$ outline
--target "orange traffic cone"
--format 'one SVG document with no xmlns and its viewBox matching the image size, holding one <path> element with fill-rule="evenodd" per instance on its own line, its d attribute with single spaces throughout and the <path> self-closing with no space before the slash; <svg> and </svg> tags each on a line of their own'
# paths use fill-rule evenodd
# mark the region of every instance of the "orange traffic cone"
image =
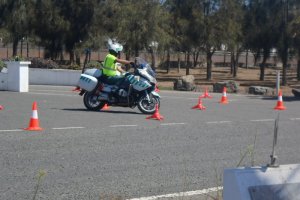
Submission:
<svg viewBox="0 0 300 200">
<path fill-rule="evenodd" d="M 101 110 L 109 110 L 109 107 L 106 102 L 104 106 Z"/>
<path fill-rule="evenodd" d="M 213 96 L 209 95 L 208 90 L 206 87 L 205 92 L 201 97 L 202 98 L 213 98 L 211 97 Z"/>
<path fill-rule="evenodd" d="M 0 106 L 0 110 L 3 110 L 4 108 L 1 104 Z"/>
<path fill-rule="evenodd" d="M 223 91 L 222 97 L 219 103 L 224 104 L 228 104 L 227 96 L 226 91 L 226 86 L 225 88 L 224 86 Z"/>
<path fill-rule="evenodd" d="M 283 104 L 282 93 L 280 89 L 279 91 L 277 105 L 273 108 L 276 110 L 286 110 L 286 108 Z"/>
<path fill-rule="evenodd" d="M 79 86 L 75 86 L 77 87 L 72 90 L 73 91 L 75 92 L 80 91 L 80 87 Z"/>
<path fill-rule="evenodd" d="M 29 123 L 29 127 L 27 128 L 23 128 L 26 130 L 33 131 L 37 131 L 44 130 L 40 127 L 39 126 L 38 113 L 37 110 L 37 103 L 35 102 L 33 102 L 32 109 L 32 115 Z"/>
<path fill-rule="evenodd" d="M 165 118 L 159 114 L 158 104 L 156 104 L 156 106 L 155 113 L 151 116 L 150 116 L 145 119 L 151 119 L 162 120 Z"/>
<path fill-rule="evenodd" d="M 191 108 L 193 109 L 197 109 L 204 110 L 207 108 L 203 106 L 202 103 L 202 98 L 200 95 L 198 102 L 198 104 L 193 107 Z"/>
</svg>

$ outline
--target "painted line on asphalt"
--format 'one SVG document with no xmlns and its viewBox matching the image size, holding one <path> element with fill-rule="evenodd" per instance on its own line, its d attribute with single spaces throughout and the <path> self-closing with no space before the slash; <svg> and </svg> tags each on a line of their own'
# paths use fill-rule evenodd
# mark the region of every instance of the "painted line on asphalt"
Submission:
<svg viewBox="0 0 300 200">
<path fill-rule="evenodd" d="M 187 123 L 163 123 L 159 125 L 163 126 L 167 126 L 178 125 L 183 125 Z"/>
<path fill-rule="evenodd" d="M 69 90 L 71 91 L 61 90 L 43 90 L 35 89 L 31 89 L 30 93 L 31 91 L 32 93 L 35 92 L 52 92 L 67 93 L 77 93 L 75 91 Z"/>
<path fill-rule="evenodd" d="M 291 118 L 290 120 L 294 121 L 299 120 L 300 120 L 300 118 Z"/>
<path fill-rule="evenodd" d="M 216 187 L 200 190 L 184 192 L 175 193 L 162 195 L 153 196 L 145 197 L 136 198 L 128 199 L 126 200 L 154 200 L 162 198 L 166 198 L 183 197 L 190 196 L 201 195 L 205 195 L 212 192 L 216 192 L 224 189 L 222 188 L 224 187 L 219 186 L 221 187 Z"/>
<path fill-rule="evenodd" d="M 0 130 L 0 132 L 16 132 L 25 131 L 22 129 L 16 129 L 12 130 Z"/>
<path fill-rule="evenodd" d="M 262 122 L 275 121 L 274 119 L 260 119 L 256 120 L 249 120 L 252 122 Z"/>
<path fill-rule="evenodd" d="M 59 127 L 57 128 L 51 128 L 54 130 L 60 130 L 73 129 L 82 129 L 86 127 Z"/>
<path fill-rule="evenodd" d="M 230 123 L 233 121 L 212 121 L 210 122 L 205 122 L 208 124 L 219 124 L 226 123 Z"/>
<path fill-rule="evenodd" d="M 56 96 L 68 96 L 75 97 L 79 95 L 77 94 L 78 95 L 74 94 L 75 95 L 68 94 L 70 95 L 66 94 L 60 94 L 48 93 L 44 93 L 32 92 L 27 93 L 30 94 L 37 94 L 41 95 Z"/>
<path fill-rule="evenodd" d="M 112 125 L 108 127 L 114 128 L 117 127 L 135 127 L 139 125 Z"/>
</svg>

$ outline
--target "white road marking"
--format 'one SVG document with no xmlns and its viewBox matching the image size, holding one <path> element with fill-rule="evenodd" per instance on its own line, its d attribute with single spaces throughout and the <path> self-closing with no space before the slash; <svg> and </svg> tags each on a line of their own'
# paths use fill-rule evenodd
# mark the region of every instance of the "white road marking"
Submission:
<svg viewBox="0 0 300 200">
<path fill-rule="evenodd" d="M 43 90 L 35 89 L 31 89 L 30 92 L 53 92 L 68 93 L 73 93 L 76 91 L 69 90 L 71 91 L 61 90 Z"/>
<path fill-rule="evenodd" d="M 296 120 L 300 120 L 300 118 L 292 118 L 289 120 L 295 121 Z"/>
<path fill-rule="evenodd" d="M 191 98 L 184 97 L 180 97 L 176 96 L 178 97 L 172 96 L 160 96 L 163 98 L 177 99 L 199 99 L 196 97 L 189 97 Z"/>
<path fill-rule="evenodd" d="M 192 196 L 199 195 L 203 195 L 207 194 L 211 192 L 215 192 L 218 191 L 223 190 L 223 187 L 218 187 L 210 188 L 206 189 L 193 191 L 183 192 L 169 194 L 153 196 L 145 197 L 136 198 L 128 199 L 129 200 L 154 200 L 162 198 L 168 198 L 181 197 Z"/>
<path fill-rule="evenodd" d="M 174 125 L 183 125 L 187 123 L 163 123 L 159 125 L 165 126 Z"/>
<path fill-rule="evenodd" d="M 110 127 L 114 128 L 115 127 L 135 127 L 139 125 L 111 125 Z"/>
<path fill-rule="evenodd" d="M 252 122 L 262 122 L 275 121 L 274 119 L 260 119 L 256 120 L 249 120 Z"/>
<path fill-rule="evenodd" d="M 233 121 L 212 121 L 210 122 L 205 122 L 208 124 L 212 124 L 225 123 L 230 123 Z"/>
<path fill-rule="evenodd" d="M 75 97 L 79 95 L 77 94 L 78 95 L 74 94 L 75 95 L 67 94 L 61 94 L 47 93 L 43 93 L 33 92 L 29 92 L 29 94 L 38 94 L 42 95 L 57 96 L 70 96 Z"/>
<path fill-rule="evenodd" d="M 16 129 L 12 130 L 0 130 L 0 132 L 14 132 L 25 131 L 22 129 Z"/>
<path fill-rule="evenodd" d="M 54 130 L 60 130 L 73 129 L 82 129 L 86 127 L 60 127 L 58 128 L 51 128 Z"/>
</svg>

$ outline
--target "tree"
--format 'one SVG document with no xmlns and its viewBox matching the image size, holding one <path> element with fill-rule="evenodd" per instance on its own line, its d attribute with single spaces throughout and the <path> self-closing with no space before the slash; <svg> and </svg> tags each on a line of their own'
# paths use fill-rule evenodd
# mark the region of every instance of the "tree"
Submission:
<svg viewBox="0 0 300 200">
<path fill-rule="evenodd" d="M 260 55 L 262 51 L 263 60 L 260 66 L 260 81 L 264 80 L 266 62 L 270 55 L 270 50 L 275 47 L 276 47 L 280 36 L 279 27 L 280 18 L 278 14 L 280 8 L 280 4 L 279 0 L 267 0 L 263 1 L 257 0 L 253 0 L 249 2 L 249 5 L 245 19 L 246 26 L 246 46 L 256 53 L 256 55 Z"/>
<path fill-rule="evenodd" d="M 35 4 L 34 32 L 36 36 L 40 38 L 38 45 L 45 47 L 45 58 L 50 58 L 53 60 L 57 59 L 62 53 L 63 49 L 64 40 L 66 36 L 65 35 L 69 28 L 69 23 L 63 17 L 60 13 L 60 9 L 56 6 L 54 1 L 48 0 L 37 0 Z"/>
<path fill-rule="evenodd" d="M 203 16 L 202 17 L 198 15 L 198 23 L 195 24 L 195 28 L 198 30 L 199 36 L 199 45 L 204 51 L 206 53 L 207 69 L 206 79 L 211 81 L 212 75 L 212 57 L 216 50 L 220 48 L 222 43 L 222 39 L 224 35 L 224 21 L 220 11 L 221 1 L 217 0 L 213 0 L 209 1 L 208 0 L 200 1 L 199 8 L 202 8 L 203 12 Z M 192 12 L 195 13 L 197 12 Z"/>
<path fill-rule="evenodd" d="M 300 9 L 300 3 L 296 3 L 298 4 L 294 4 L 295 6 L 294 12 L 292 14 L 294 15 L 293 19 L 294 18 L 291 22 L 289 26 L 289 30 L 288 31 L 289 33 L 292 37 L 292 47 L 296 50 L 298 59 L 297 64 L 297 79 L 299 82 L 300 78 Z"/>
<path fill-rule="evenodd" d="M 231 73 L 233 74 L 233 78 L 237 76 L 238 66 L 238 62 L 240 54 L 244 48 L 243 26 L 244 14 L 243 4 L 244 2 L 240 0 L 224 0 L 221 5 L 221 7 L 220 12 L 223 17 L 222 17 L 224 20 L 223 25 L 224 31 L 225 29 L 223 36 L 223 42 L 227 47 L 227 48 L 231 53 Z"/>
<path fill-rule="evenodd" d="M 9 34 L 9 39 L 13 44 L 13 55 L 11 56 L 17 56 L 17 52 L 18 46 L 19 41 L 26 37 L 30 34 L 31 19 L 32 17 L 32 1 L 30 0 L 8 0 L 4 2 L 2 0 L 0 4 L 1 18 L 0 23 L 3 28 L 6 29 Z"/>
</svg>

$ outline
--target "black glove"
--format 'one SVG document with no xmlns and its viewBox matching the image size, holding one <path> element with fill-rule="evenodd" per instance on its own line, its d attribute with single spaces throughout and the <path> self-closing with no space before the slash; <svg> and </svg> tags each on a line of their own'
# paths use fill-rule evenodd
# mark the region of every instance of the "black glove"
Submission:
<svg viewBox="0 0 300 200">
<path fill-rule="evenodd" d="M 130 66 L 133 68 L 135 68 L 135 63 L 134 62 L 130 62 Z"/>
</svg>

